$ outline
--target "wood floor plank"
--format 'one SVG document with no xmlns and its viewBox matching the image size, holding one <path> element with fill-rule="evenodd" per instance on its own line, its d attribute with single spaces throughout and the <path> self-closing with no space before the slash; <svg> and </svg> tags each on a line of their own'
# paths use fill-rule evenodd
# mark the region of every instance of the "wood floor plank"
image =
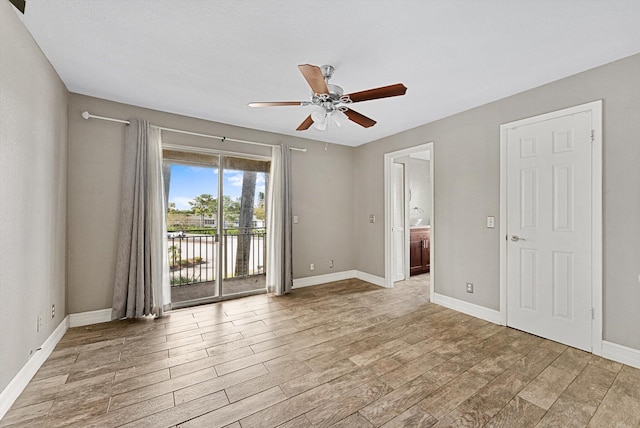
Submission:
<svg viewBox="0 0 640 428">
<path fill-rule="evenodd" d="M 430 381 L 423 377 L 419 377 L 395 390 L 365 407 L 359 411 L 366 419 L 376 426 L 384 424 L 408 409 L 437 389 L 438 385 Z"/>
<path fill-rule="evenodd" d="M 356 388 L 365 383 L 373 380 L 399 367 L 399 363 L 395 360 L 389 357 L 387 357 L 367 366 L 358 368 L 343 375 L 329 382 L 335 394 L 340 395 L 344 394 L 351 390 Z"/>
<path fill-rule="evenodd" d="M 238 348 L 228 352 L 209 356 L 206 350 L 202 350 L 205 354 L 205 358 L 192 361 L 171 367 L 170 372 L 172 377 L 182 376 L 189 373 L 211 367 L 226 362 L 230 361 L 253 354 L 253 350 L 248 346 L 242 348 Z M 191 355 L 189 354 L 182 354 L 185 355 Z"/>
<path fill-rule="evenodd" d="M 166 369 L 158 370 L 147 373 L 116 382 L 114 382 L 111 391 L 113 395 L 121 394 L 147 386 L 157 383 L 169 380 L 171 378 L 169 369 L 167 367 Z"/>
<path fill-rule="evenodd" d="M 377 379 L 364 384 L 344 394 L 335 397 L 328 402 L 306 413 L 306 417 L 314 426 L 321 427 L 328 427 L 338 422 L 359 410 L 369 404 L 381 398 L 391 392 L 393 389 L 381 380 Z"/>
<path fill-rule="evenodd" d="M 419 406 L 415 405 L 383 425 L 382 428 L 401 428 L 405 427 L 420 428 L 429 428 L 436 424 L 438 420 L 424 411 Z"/>
<path fill-rule="evenodd" d="M 469 372 L 467 372 L 456 378 L 436 391 L 426 397 L 419 405 L 424 411 L 438 419 L 440 419 L 451 411 L 461 403 L 473 395 L 482 387 L 486 384 L 486 380 L 479 376 Z"/>
<path fill-rule="evenodd" d="M 67 397 L 73 397 L 94 392 L 98 392 L 110 389 L 114 374 L 108 373 L 103 375 L 75 382 L 67 383 L 61 385 L 48 387 L 39 391 L 34 391 L 24 392 L 15 402 L 12 408 L 16 409 L 30 405 L 52 400 L 63 399 Z"/>
<path fill-rule="evenodd" d="M 323 404 L 331 399 L 331 387 L 326 384 L 322 385 L 265 409 L 248 417 L 241 419 L 240 423 L 243 428 L 268 428 L 275 427 L 299 416 Z"/>
<path fill-rule="evenodd" d="M 312 371 L 305 375 L 293 379 L 283 383 L 280 386 L 288 398 L 300 394 L 313 388 L 331 381 L 345 374 L 354 370 L 357 366 L 349 360 L 343 360 L 338 362 L 330 368 L 323 370 Z"/>
<path fill-rule="evenodd" d="M 291 352 L 290 346 L 286 345 L 281 347 L 258 353 L 255 353 L 216 365 L 215 369 L 219 376 L 260 363 L 268 361 Z"/>
<path fill-rule="evenodd" d="M 489 416 L 492 417 L 497 413 L 509 402 L 527 385 L 527 381 L 517 373 L 510 370 L 509 369 L 477 391 L 479 392 L 468 399 L 469 405 L 474 408 L 481 409 Z"/>
<path fill-rule="evenodd" d="M 485 425 L 489 428 L 531 427 L 533 427 L 538 423 L 545 413 L 545 410 L 537 406 L 518 396 L 513 399 Z"/>
<path fill-rule="evenodd" d="M 223 427 L 278 403 L 286 400 L 286 396 L 282 392 L 277 386 L 230 404 L 179 425 L 180 428 L 196 428 L 203 427 L 214 428 Z"/>
<path fill-rule="evenodd" d="M 170 408 L 174 407 L 174 401 L 172 392 L 109 412 L 73 423 L 67 423 L 66 427 L 73 428 L 114 428 L 131 422 L 136 421 Z"/>
<path fill-rule="evenodd" d="M 169 369 L 209 357 L 205 349 L 200 350 L 178 356 L 150 362 L 140 365 L 130 367 L 116 371 L 114 382 L 115 383 L 138 376 L 164 369 Z"/>
<path fill-rule="evenodd" d="M 636 426 L 640 420 L 640 370 L 598 357 L 567 346 L 429 303 L 429 274 L 409 278 L 390 290 L 354 279 L 297 289 L 284 297 L 265 294 L 171 311 L 163 318 L 116 321 L 69 329 L 0 423 L 0 427 L 169 427 L 186 426 L 310 428 L 314 426 L 355 427 L 412 427 L 473 426 L 502 427 Z"/>
<path fill-rule="evenodd" d="M 228 398 L 231 403 L 238 401 L 262 391 L 266 390 L 291 380 L 307 374 L 311 372 L 311 368 L 305 364 L 300 364 L 296 365 L 283 367 L 278 370 L 270 370 L 265 374 L 225 388 Z"/>
<path fill-rule="evenodd" d="M 182 376 L 170 379 L 150 385 L 144 386 L 137 389 L 113 396 L 111 402 L 109 409 L 113 410 L 168 393 L 199 384 L 206 381 L 218 377 L 213 369 L 209 368 Z"/>
<path fill-rule="evenodd" d="M 358 413 L 355 413 L 331 426 L 337 428 L 372 428 L 375 426 L 370 423 L 367 419 Z"/>
<path fill-rule="evenodd" d="M 407 363 L 392 371 L 387 373 L 381 377 L 389 386 L 396 388 L 416 378 L 421 376 L 426 372 L 446 361 L 445 359 L 435 354 L 428 353 Z"/>
<path fill-rule="evenodd" d="M 13 407 L 0 421 L 0 427 L 23 424 L 31 420 L 46 416 L 54 403 L 54 399 L 49 401 L 39 402 L 35 404 L 28 405 L 23 407 L 14 409 Z"/>
<path fill-rule="evenodd" d="M 176 405 L 196 399 L 216 391 L 220 391 L 237 384 L 245 381 L 268 373 L 262 364 L 259 364 L 232 372 L 226 375 L 211 378 L 207 380 L 201 380 L 196 383 L 190 383 L 174 392 L 174 397 Z M 194 372 L 196 376 L 200 372 Z M 183 378 L 191 375 L 187 375 L 182 377 Z"/>
<path fill-rule="evenodd" d="M 198 417 L 204 414 L 228 405 L 228 401 L 223 391 L 220 391 L 164 410 L 145 418 L 141 419 L 122 425 L 123 428 L 169 428 Z"/>
</svg>

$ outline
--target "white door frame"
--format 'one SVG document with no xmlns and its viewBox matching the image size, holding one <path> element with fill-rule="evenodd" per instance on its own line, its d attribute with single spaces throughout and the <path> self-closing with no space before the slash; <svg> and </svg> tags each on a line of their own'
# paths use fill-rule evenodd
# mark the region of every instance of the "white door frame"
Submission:
<svg viewBox="0 0 640 428">
<path fill-rule="evenodd" d="M 592 115 L 593 136 L 592 141 L 592 167 L 591 172 L 592 204 L 591 208 L 592 224 L 591 236 L 592 248 L 591 258 L 592 272 L 591 282 L 593 315 L 592 320 L 592 353 L 602 355 L 602 326 L 603 320 L 602 289 L 602 267 L 603 263 L 602 246 L 602 147 L 602 100 L 584 104 L 500 125 L 500 235 L 501 239 L 500 252 L 500 315 L 502 324 L 507 326 L 507 292 L 508 288 L 507 279 L 507 189 L 507 130 L 512 128 L 581 112 L 590 111 Z"/>
<path fill-rule="evenodd" d="M 404 157 L 414 153 L 430 151 L 431 197 L 432 202 L 431 207 L 431 212 L 430 259 L 433 260 L 433 251 L 435 239 L 435 227 L 434 209 L 435 205 L 434 201 L 435 197 L 434 186 L 434 146 L 432 141 L 424 144 L 384 154 L 384 196 L 385 230 L 385 249 L 384 253 L 385 261 L 385 287 L 389 288 L 393 288 L 393 259 L 392 210 L 393 206 L 392 195 L 392 183 L 393 163 L 396 158 Z M 434 277 L 435 279 L 434 264 L 431 262 L 430 273 L 430 299 L 432 299 L 435 287 Z M 405 235 L 409 230 L 405 222 Z M 408 263 L 408 257 L 405 257 L 405 263 Z"/>
<path fill-rule="evenodd" d="M 394 163 L 393 168 L 397 169 L 392 172 L 394 179 L 392 183 L 392 191 L 391 198 L 393 206 L 392 213 L 392 231 L 396 226 L 395 222 L 397 221 L 395 215 L 398 207 L 396 205 L 398 196 L 400 195 L 402 207 L 401 209 L 402 213 L 401 223 L 402 231 L 402 269 L 401 278 L 398 277 L 397 267 L 394 262 L 393 277 L 393 282 L 395 282 L 408 279 L 408 265 L 407 260 L 408 254 L 408 246 L 406 245 L 407 233 L 406 227 L 408 210 L 406 209 L 407 201 L 406 195 L 407 191 L 407 183 L 408 179 L 407 168 L 404 163 Z M 398 193 L 397 172 L 398 172 L 397 168 L 400 168 L 402 172 L 402 191 Z M 392 254 L 394 254 L 394 259 L 397 255 L 397 249 L 395 243 L 397 236 L 394 239 Z"/>
</svg>

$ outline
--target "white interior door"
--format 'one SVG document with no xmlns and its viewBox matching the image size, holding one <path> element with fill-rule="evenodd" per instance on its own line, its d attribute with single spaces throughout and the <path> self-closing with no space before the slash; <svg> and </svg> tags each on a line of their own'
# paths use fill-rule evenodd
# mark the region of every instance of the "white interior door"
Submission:
<svg viewBox="0 0 640 428">
<path fill-rule="evenodd" d="M 404 195 L 404 164 L 394 163 L 392 176 L 393 182 L 393 193 L 392 197 L 393 203 L 392 218 L 393 252 L 393 282 L 400 281 L 405 279 L 405 247 L 404 243 L 405 241 L 404 224 L 405 220 Z"/>
<path fill-rule="evenodd" d="M 591 207 L 593 118 L 590 110 L 506 128 L 507 245 L 507 325 L 585 350 L 591 351 L 592 307 L 592 230 Z"/>
</svg>

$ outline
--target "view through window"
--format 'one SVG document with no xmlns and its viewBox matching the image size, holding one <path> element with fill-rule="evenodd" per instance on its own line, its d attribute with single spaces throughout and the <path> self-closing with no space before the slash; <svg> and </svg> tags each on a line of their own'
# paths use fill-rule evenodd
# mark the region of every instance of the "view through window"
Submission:
<svg viewBox="0 0 640 428">
<path fill-rule="evenodd" d="M 266 243 L 265 210 L 269 165 L 268 161 L 226 156 L 193 154 L 165 151 L 163 170 L 167 211 L 167 258 L 173 305 L 178 306 L 233 295 L 240 295 L 265 290 Z"/>
</svg>

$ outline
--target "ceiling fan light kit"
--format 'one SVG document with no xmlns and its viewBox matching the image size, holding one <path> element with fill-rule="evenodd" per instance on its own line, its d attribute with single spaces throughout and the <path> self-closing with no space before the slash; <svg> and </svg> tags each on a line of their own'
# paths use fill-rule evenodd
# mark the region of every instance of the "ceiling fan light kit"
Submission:
<svg viewBox="0 0 640 428">
<path fill-rule="evenodd" d="M 254 102 L 247 104 L 251 107 L 294 106 L 316 106 L 321 108 L 312 112 L 296 129 L 300 131 L 309 129 L 312 125 L 319 130 L 325 130 L 332 119 L 337 126 L 341 126 L 345 118 L 354 122 L 366 128 L 376 125 L 375 121 L 347 107 L 353 103 L 377 99 L 405 95 L 407 88 L 401 83 L 367 90 L 345 95 L 342 87 L 328 83 L 336 69 L 330 65 L 324 65 L 320 67 L 308 64 L 298 65 L 300 71 L 312 90 L 311 101 L 261 102 Z"/>
</svg>

